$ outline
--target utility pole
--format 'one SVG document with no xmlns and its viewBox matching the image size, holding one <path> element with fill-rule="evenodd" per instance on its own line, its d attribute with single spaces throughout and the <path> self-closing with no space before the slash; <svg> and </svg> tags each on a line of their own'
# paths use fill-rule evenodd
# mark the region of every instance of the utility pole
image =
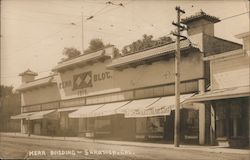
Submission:
<svg viewBox="0 0 250 160">
<path fill-rule="evenodd" d="M 82 54 L 84 54 L 84 23 L 83 12 L 81 12 L 82 19 L 81 17 L 82 21 Z"/>
<path fill-rule="evenodd" d="M 177 23 L 171 23 L 177 27 L 177 33 L 172 33 L 175 37 L 176 35 L 176 46 L 175 63 L 175 120 L 174 137 L 174 145 L 175 147 L 179 147 L 180 141 L 180 57 L 181 59 L 180 52 L 180 37 L 185 37 L 180 35 L 180 32 L 184 30 L 185 28 L 182 24 L 181 26 L 180 19 L 181 13 L 185 14 L 185 11 L 180 9 L 180 7 L 176 7 L 177 15 Z"/>
</svg>

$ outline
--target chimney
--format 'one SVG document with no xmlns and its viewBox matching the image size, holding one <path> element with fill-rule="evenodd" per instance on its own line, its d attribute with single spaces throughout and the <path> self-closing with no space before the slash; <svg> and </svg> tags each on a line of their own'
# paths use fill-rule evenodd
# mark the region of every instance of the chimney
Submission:
<svg viewBox="0 0 250 160">
<path fill-rule="evenodd" d="M 29 69 L 28 69 L 24 72 L 19 74 L 19 77 L 20 75 L 22 79 L 22 83 L 27 83 L 34 80 L 36 78 L 34 77 L 38 75 L 38 74 L 34 72 Z"/>
<path fill-rule="evenodd" d="M 187 33 L 189 37 L 190 36 L 202 33 L 205 34 L 212 36 L 214 36 L 214 24 L 218 22 L 220 22 L 219 18 L 212 16 L 207 14 L 201 10 L 200 12 L 196 13 L 196 14 L 189 17 L 187 17 L 181 20 L 182 23 L 187 25 L 188 29 Z"/>
</svg>

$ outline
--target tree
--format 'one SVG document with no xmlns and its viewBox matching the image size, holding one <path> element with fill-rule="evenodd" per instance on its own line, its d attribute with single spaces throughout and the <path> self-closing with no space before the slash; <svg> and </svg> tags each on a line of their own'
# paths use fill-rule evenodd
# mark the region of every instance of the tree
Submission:
<svg viewBox="0 0 250 160">
<path fill-rule="evenodd" d="M 173 40 L 169 37 L 165 36 L 158 38 L 160 39 L 154 40 L 153 41 L 153 37 L 154 36 L 145 34 L 141 37 L 143 38 L 140 40 L 135 41 L 128 45 L 124 47 L 123 46 L 122 53 L 124 55 L 126 55 L 141 51 L 154 47 L 156 47 L 167 44 L 173 42 Z"/>
<path fill-rule="evenodd" d="M 0 85 L 0 98 L 4 98 L 5 97 L 13 94 L 13 91 L 12 93 L 13 89 L 13 86 L 8 86 Z"/>
<path fill-rule="evenodd" d="M 15 92 L 13 92 L 13 87 L 11 86 L 6 86 L 0 85 L 0 132 L 5 131 L 5 132 L 16 131 L 20 131 L 20 122 L 18 121 L 10 120 L 10 117 L 14 115 L 20 114 L 21 108 L 20 109 L 21 103 L 21 98 L 19 93 Z"/>
<path fill-rule="evenodd" d="M 88 53 L 90 53 L 95 52 L 104 48 L 105 46 L 102 40 L 98 38 L 94 38 L 96 39 L 93 39 L 90 41 L 88 49 L 83 52 L 87 54 Z"/>
<path fill-rule="evenodd" d="M 64 55 L 67 57 L 66 60 L 71 59 L 77 57 L 81 54 L 81 52 L 75 48 L 71 47 L 69 48 L 64 48 L 63 52 L 63 56 Z"/>
</svg>

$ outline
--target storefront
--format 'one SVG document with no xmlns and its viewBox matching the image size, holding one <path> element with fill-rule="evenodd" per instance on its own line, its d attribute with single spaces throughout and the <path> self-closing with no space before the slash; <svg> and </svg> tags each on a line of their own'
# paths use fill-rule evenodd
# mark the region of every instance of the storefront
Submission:
<svg viewBox="0 0 250 160">
<path fill-rule="evenodd" d="M 215 144 L 223 146 L 238 147 L 244 147 L 249 145 L 249 128 L 249 116 L 250 112 L 249 101 L 250 94 L 249 77 L 250 70 L 249 69 L 249 32 L 238 35 L 237 37 L 243 39 L 243 49 L 226 52 L 216 55 L 205 57 L 204 60 L 210 62 L 211 78 L 211 90 L 207 92 L 194 96 L 188 99 L 185 103 L 204 103 L 210 111 L 210 129 L 211 135 L 210 139 L 212 144 Z"/>
<path fill-rule="evenodd" d="M 107 47 L 93 53 L 83 54 L 77 57 L 59 62 L 57 66 L 51 70 L 56 74 L 36 80 L 34 78 L 37 74 L 28 71 L 21 75 L 23 83 L 19 89 L 22 95 L 22 115 L 26 114 L 22 120 L 22 126 L 25 127 L 29 116 L 33 112 L 42 112 L 51 110 L 55 110 L 57 117 L 56 122 L 45 122 L 45 117 L 32 121 L 34 133 L 43 133 L 44 128 L 49 128 L 50 124 L 54 124 L 58 135 L 65 136 L 83 136 L 97 138 L 137 140 L 158 140 L 173 141 L 174 125 L 174 113 L 175 75 L 174 70 L 175 62 L 174 55 L 176 48 L 176 43 L 172 41 L 171 42 L 162 44 L 158 43 L 153 46 L 139 50 L 135 53 L 115 57 L 114 46 Z M 204 92 L 207 84 L 209 75 L 208 66 L 203 60 L 203 54 L 210 51 L 216 54 L 220 51 L 225 51 L 241 47 L 241 45 L 217 38 L 213 36 L 214 23 L 219 22 L 218 18 L 206 14 L 202 12 L 199 14 L 186 19 L 185 22 L 189 27 L 188 35 L 190 39 L 182 39 L 180 42 L 181 56 L 180 73 L 180 83 L 181 102 L 191 97 L 196 93 Z M 207 135 L 210 134 L 207 130 L 208 127 L 206 121 L 207 117 L 205 109 L 205 104 L 194 104 L 190 105 L 182 104 L 181 113 L 181 118 L 182 142 L 205 144 Z M 209 23 L 209 26 L 204 27 L 204 22 Z M 44 131 L 46 135 L 51 131 Z M 195 22 L 195 26 L 191 25 Z"/>
<path fill-rule="evenodd" d="M 56 111 L 54 110 L 49 110 L 45 111 L 41 111 L 35 112 L 23 113 L 19 115 L 13 116 L 10 118 L 15 119 L 21 119 L 22 121 L 23 133 L 39 135 L 50 135 L 55 136 L 58 131 L 58 115 Z"/>
</svg>

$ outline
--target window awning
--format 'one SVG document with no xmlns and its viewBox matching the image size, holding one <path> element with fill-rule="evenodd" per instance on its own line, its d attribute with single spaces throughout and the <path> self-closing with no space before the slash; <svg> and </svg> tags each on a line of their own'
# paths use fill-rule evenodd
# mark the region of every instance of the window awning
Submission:
<svg viewBox="0 0 250 160">
<path fill-rule="evenodd" d="M 237 87 L 222 89 L 220 89 L 212 91 L 206 92 L 203 94 L 196 95 L 184 101 L 185 104 L 188 103 L 202 102 L 214 100 L 225 99 L 241 97 L 246 97 L 250 96 L 250 86 L 240 86 L 242 87 Z"/>
<path fill-rule="evenodd" d="M 91 117 L 108 116 L 109 115 L 119 114 L 119 112 L 117 110 L 130 102 L 131 101 L 122 101 L 124 102 L 119 102 L 109 103 L 104 105 L 96 110 L 95 110 L 91 113 L 88 115 Z"/>
<path fill-rule="evenodd" d="M 149 106 L 159 100 L 161 98 L 157 97 L 159 98 L 151 98 L 145 99 L 133 100 L 133 101 L 129 103 L 117 110 L 118 113 L 122 113 L 125 114 L 125 117 L 128 116 L 134 111 L 143 109 Z"/>
<path fill-rule="evenodd" d="M 65 108 L 61 108 L 56 111 L 60 112 L 66 112 L 75 111 L 79 109 L 81 107 L 69 107 Z"/>
<path fill-rule="evenodd" d="M 146 117 L 159 116 L 163 116 L 170 115 L 171 111 L 175 109 L 175 96 L 170 96 L 166 97 L 162 97 L 160 98 L 156 101 L 152 103 L 145 107 L 143 107 L 136 109 L 132 109 L 127 112 L 125 112 L 125 118 L 140 117 Z M 194 94 L 186 94 L 180 96 L 180 102 L 182 103 L 185 99 L 189 98 Z M 181 108 L 189 108 L 189 106 L 183 106 L 182 104 Z"/>
<path fill-rule="evenodd" d="M 11 119 L 20 119 L 33 120 L 47 118 L 53 118 L 51 119 L 55 118 L 55 114 L 56 114 L 55 110 L 48 110 L 46 111 L 32 112 L 26 113 L 22 113 L 18 115 L 14 116 L 11 116 Z"/>
<path fill-rule="evenodd" d="M 29 116 L 28 117 L 29 120 L 33 120 L 47 118 L 53 118 L 51 119 L 55 118 L 55 112 L 56 114 L 55 110 L 49 110 L 45 111 L 35 112 L 33 113 Z"/>
<path fill-rule="evenodd" d="M 29 117 L 29 115 L 33 114 L 31 113 L 21 113 L 21 114 L 13 116 L 11 116 L 11 119 L 24 119 Z"/>
<path fill-rule="evenodd" d="M 85 118 L 92 117 L 91 114 L 94 110 L 96 110 L 104 105 L 105 104 L 101 104 L 97 105 L 92 105 L 84 106 L 80 108 L 76 111 L 71 113 L 69 113 L 69 117 L 72 118 Z"/>
</svg>

